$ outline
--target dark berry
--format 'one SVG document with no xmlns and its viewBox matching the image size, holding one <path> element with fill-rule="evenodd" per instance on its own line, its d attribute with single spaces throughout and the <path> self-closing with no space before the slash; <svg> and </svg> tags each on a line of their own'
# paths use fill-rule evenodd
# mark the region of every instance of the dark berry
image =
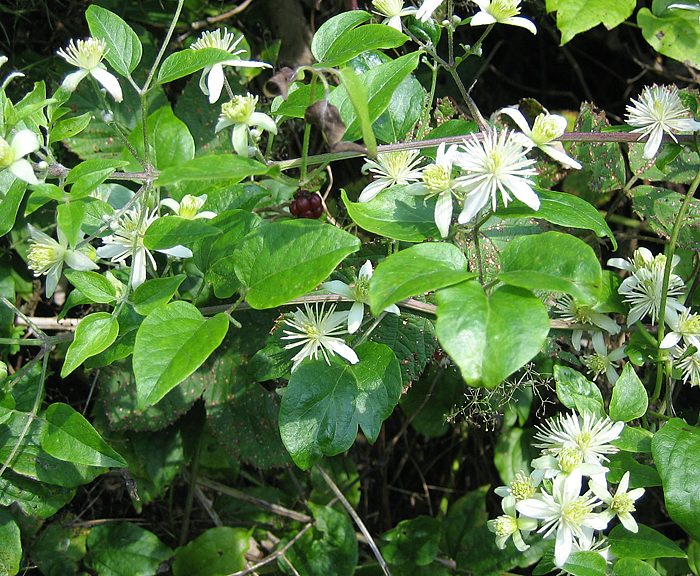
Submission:
<svg viewBox="0 0 700 576">
<path fill-rule="evenodd" d="M 296 206 L 300 214 L 308 211 L 310 207 L 308 198 L 304 197 L 300 197 L 295 200 Z"/>
</svg>

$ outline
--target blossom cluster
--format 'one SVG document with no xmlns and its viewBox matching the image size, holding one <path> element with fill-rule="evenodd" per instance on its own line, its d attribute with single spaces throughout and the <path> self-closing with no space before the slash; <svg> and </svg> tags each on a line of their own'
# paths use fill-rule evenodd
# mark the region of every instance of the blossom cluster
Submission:
<svg viewBox="0 0 700 576">
<path fill-rule="evenodd" d="M 635 510 L 635 503 L 644 493 L 643 487 L 629 490 L 630 480 L 629 471 L 622 476 L 615 491 L 611 493 L 605 465 L 608 456 L 618 451 L 611 443 L 619 437 L 624 427 L 624 422 L 614 422 L 605 416 L 599 416 L 586 412 L 581 415 L 574 413 L 559 415 L 540 427 L 535 435 L 536 447 L 542 449 L 542 455 L 531 462 L 532 472 L 520 471 L 508 485 L 497 488 L 496 492 L 502 499 L 503 515 L 488 522 L 489 529 L 495 533 L 497 546 L 504 549 L 510 537 L 518 550 L 523 551 L 529 548 L 528 539 L 531 532 L 536 531 L 546 539 L 554 539 L 554 563 L 559 567 L 564 565 L 573 551 L 597 550 L 606 560 L 605 536 L 601 533 L 615 516 L 629 532 L 637 533 L 638 527 L 632 514 Z"/>
</svg>

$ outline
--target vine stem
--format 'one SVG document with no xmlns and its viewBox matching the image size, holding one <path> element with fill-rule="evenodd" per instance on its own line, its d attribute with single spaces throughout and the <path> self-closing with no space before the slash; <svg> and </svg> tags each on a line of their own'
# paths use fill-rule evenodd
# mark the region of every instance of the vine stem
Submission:
<svg viewBox="0 0 700 576">
<path fill-rule="evenodd" d="M 381 553 L 368 530 L 359 516 L 338 487 L 322 467 L 317 466 L 317 470 L 351 517 L 366 540 L 382 570 L 385 576 L 391 576 L 388 566 Z"/>
<path fill-rule="evenodd" d="M 163 42 L 154 62 L 150 70 L 147 78 L 140 92 L 143 96 L 149 91 L 152 80 L 169 44 L 180 16 L 184 4 L 184 0 L 178 0 L 178 4 L 172 20 Z M 145 124 L 144 126 L 144 132 L 146 129 Z"/>
<path fill-rule="evenodd" d="M 658 345 L 660 345 L 665 335 L 665 327 L 667 294 L 670 282 L 671 271 L 673 266 L 673 259 L 680 230 L 692 200 L 700 184 L 700 171 L 698 171 L 685 197 L 674 222 L 666 252 L 666 262 L 664 267 L 658 323 L 657 340 Z M 657 402 L 660 397 L 664 373 L 670 373 L 668 365 L 668 353 L 659 349 L 660 353 L 655 389 L 651 398 L 652 403 Z"/>
</svg>

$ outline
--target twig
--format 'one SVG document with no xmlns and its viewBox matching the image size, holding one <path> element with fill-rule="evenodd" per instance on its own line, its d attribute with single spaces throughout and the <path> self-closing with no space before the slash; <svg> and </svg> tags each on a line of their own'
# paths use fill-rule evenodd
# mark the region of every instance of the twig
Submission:
<svg viewBox="0 0 700 576">
<path fill-rule="evenodd" d="M 387 576 L 391 576 L 388 566 L 381 553 L 368 530 L 359 516 L 345 497 L 338 487 L 323 469 L 322 467 L 318 466 L 317 469 L 326 483 L 336 496 L 344 507 L 355 523 L 365 538 L 383 572 Z"/>
<path fill-rule="evenodd" d="M 309 522 L 288 542 L 281 548 L 268 556 L 259 562 L 241 571 L 235 572 L 227 576 L 245 576 L 252 573 L 258 569 L 274 561 L 285 554 L 314 524 Z"/>
</svg>

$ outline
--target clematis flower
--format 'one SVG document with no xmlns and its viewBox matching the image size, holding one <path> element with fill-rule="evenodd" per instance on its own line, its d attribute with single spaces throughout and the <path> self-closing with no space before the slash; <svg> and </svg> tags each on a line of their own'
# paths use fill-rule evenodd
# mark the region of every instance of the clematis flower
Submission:
<svg viewBox="0 0 700 576">
<path fill-rule="evenodd" d="M 659 347 L 663 349 L 674 348 L 682 339 L 687 345 L 691 345 L 700 351 L 700 315 L 691 313 L 689 309 L 685 308 L 679 314 L 673 309 L 666 319 L 672 331 L 665 335 Z"/>
<path fill-rule="evenodd" d="M 627 106 L 627 123 L 635 128 L 632 132 L 641 133 L 640 138 L 647 137 L 643 153 L 644 159 L 650 159 L 655 156 L 660 146 L 665 132 L 677 143 L 677 139 L 674 134 L 680 132 L 692 132 L 700 129 L 700 123 L 694 120 L 691 113 L 681 101 L 676 86 L 664 86 L 654 85 L 644 88 L 638 100 L 632 99 L 632 105 Z"/>
<path fill-rule="evenodd" d="M 563 116 L 552 114 L 547 112 L 539 114 L 536 118 L 531 129 L 524 115 L 517 108 L 503 108 L 498 114 L 505 114 L 511 118 L 522 132 L 527 141 L 527 145 L 536 147 L 546 154 L 566 167 L 577 169 L 581 169 L 583 165 L 567 155 L 561 142 L 554 141 L 566 131 L 567 121 Z"/>
<path fill-rule="evenodd" d="M 561 319 L 572 323 L 589 325 L 593 327 L 595 326 L 604 330 L 613 335 L 620 333 L 620 326 L 611 318 L 605 314 L 595 311 L 594 307 L 577 302 L 573 297 L 567 294 L 563 294 L 554 302 L 554 306 L 558 315 Z M 583 330 L 573 330 L 571 338 L 573 347 L 576 351 L 580 351 Z"/>
<path fill-rule="evenodd" d="M 645 493 L 644 488 L 638 488 L 628 491 L 630 474 L 628 470 L 623 476 L 620 481 L 614 495 L 609 494 L 607 486 L 593 480 L 589 481 L 589 488 L 602 502 L 608 505 L 607 509 L 601 513 L 608 521 L 614 517 L 617 516 L 624 527 L 629 531 L 634 533 L 638 533 L 638 525 L 631 513 L 635 511 L 634 503 Z"/>
<path fill-rule="evenodd" d="M 335 304 L 326 311 L 324 306 L 317 303 L 313 308 L 305 303 L 305 310 L 297 309 L 290 318 L 283 320 L 293 330 L 284 330 L 284 335 L 281 339 L 294 341 L 284 347 L 287 349 L 301 348 L 293 358 L 293 365 L 291 370 L 295 371 L 301 362 L 307 358 L 318 359 L 319 351 L 327 363 L 330 364 L 328 353 L 332 355 L 337 354 L 352 364 L 355 364 L 360 361 L 353 349 L 344 342 L 339 336 L 348 332 L 341 325 L 345 323 L 348 316 L 347 312 L 335 312 Z"/>
<path fill-rule="evenodd" d="M 57 227 L 58 242 L 29 223 L 30 241 L 30 247 L 27 255 L 28 265 L 36 277 L 46 275 L 46 296 L 50 298 L 54 293 L 62 273 L 64 263 L 73 269 L 81 271 L 96 270 L 97 266 L 86 252 L 90 252 L 91 246 L 81 250 L 76 250 L 68 248 L 68 241 L 61 228 Z"/>
<path fill-rule="evenodd" d="M 453 195 L 460 197 L 461 191 L 468 187 L 456 179 L 452 178 L 453 165 L 458 155 L 458 146 L 451 146 L 447 150 L 444 142 L 438 148 L 435 163 L 423 168 L 422 178 L 423 182 L 412 184 L 406 188 L 406 193 L 436 196 L 437 200 L 434 213 L 434 221 L 443 238 L 447 236 L 452 221 L 453 205 Z"/>
<path fill-rule="evenodd" d="M 243 39 L 243 34 L 236 37 L 225 29 L 219 29 L 212 31 L 205 31 L 200 38 L 191 45 L 190 49 L 197 50 L 207 48 L 216 48 L 232 53 L 233 59 L 205 67 L 202 72 L 199 85 L 203 93 L 209 97 L 209 102 L 213 104 L 219 100 L 225 82 L 224 66 L 256 68 L 272 68 L 269 64 L 263 62 L 239 59 L 235 57 L 245 52 L 245 49 L 235 49 Z"/>
<path fill-rule="evenodd" d="M 237 154 L 247 157 L 249 156 L 249 143 L 251 139 L 251 127 L 259 127 L 273 134 L 277 134 L 277 126 L 272 118 L 266 114 L 255 111 L 258 98 L 249 94 L 234 96 L 231 101 L 222 105 L 222 112 L 218 123 L 215 128 L 215 133 L 233 125 L 232 138 L 232 144 Z"/>
<path fill-rule="evenodd" d="M 160 201 L 160 204 L 172 210 L 178 216 L 189 220 L 198 219 L 210 219 L 216 216 L 216 212 L 210 211 L 200 211 L 207 199 L 207 195 L 194 196 L 190 194 L 186 194 L 179 202 L 172 198 L 166 198 Z"/>
<path fill-rule="evenodd" d="M 373 274 L 373 268 L 371 263 L 368 259 L 360 269 L 355 283 L 349 285 L 341 281 L 329 281 L 322 284 L 321 288 L 333 294 L 339 295 L 354 301 L 347 318 L 348 333 L 353 334 L 358 330 L 361 325 L 364 315 L 364 308 L 365 304 L 369 304 L 369 282 Z M 386 312 L 400 315 L 400 310 L 394 303 L 383 310 Z"/>
<path fill-rule="evenodd" d="M 602 514 L 593 512 L 596 506 L 600 505 L 600 501 L 591 493 L 580 495 L 580 487 L 560 476 L 552 481 L 552 493 L 541 492 L 538 497 L 521 501 L 516 504 L 516 510 L 527 517 L 543 520 L 543 526 L 537 531 L 542 533 L 545 539 L 556 533 L 554 560 L 559 568 L 565 564 L 572 550 L 575 541 L 588 540 L 591 536 L 591 530 L 604 530 L 609 522 Z"/>
<path fill-rule="evenodd" d="M 597 332 L 593 334 L 592 341 L 595 354 L 584 356 L 582 360 L 584 364 L 593 375 L 593 379 L 597 378 L 600 374 L 605 373 L 608 381 L 613 386 L 618 379 L 619 375 L 613 364 L 626 356 L 624 347 L 613 350 L 609 352 L 605 343 L 602 332 Z"/>
<path fill-rule="evenodd" d="M 497 195 L 499 191 L 505 207 L 511 199 L 511 194 L 534 210 L 538 210 L 540 205 L 539 198 L 532 188 L 533 184 L 531 177 L 537 173 L 533 166 L 536 160 L 528 159 L 526 155 L 528 148 L 523 145 L 522 141 L 506 130 L 499 133 L 493 129 L 484 133 L 481 141 L 475 137 L 465 142 L 456 160 L 457 164 L 466 174 L 456 179 L 457 185 L 466 192 L 463 209 L 458 218 L 459 224 L 464 224 L 475 218 L 479 211 L 491 201 L 491 207 L 495 212 L 497 205 Z"/>
<path fill-rule="evenodd" d="M 690 354 L 688 348 L 681 350 L 680 359 L 677 363 L 678 368 L 682 371 L 682 378 L 684 383 L 690 382 L 691 387 L 696 386 L 700 387 L 700 350 Z"/>
<path fill-rule="evenodd" d="M 511 482 L 505 486 L 500 486 L 494 489 L 495 493 L 504 499 L 508 499 L 514 502 L 531 498 L 536 494 L 541 478 L 536 474 L 528 474 L 522 470 L 515 474 Z"/>
<path fill-rule="evenodd" d="M 147 265 L 149 261 L 153 269 L 157 270 L 157 264 L 151 253 L 144 245 L 143 240 L 148 228 L 158 217 L 155 211 L 150 214 L 144 213 L 142 207 L 138 206 L 126 211 L 110 223 L 113 233 L 103 238 L 103 245 L 97 249 L 97 255 L 102 258 L 109 258 L 114 263 L 124 263 L 127 258 L 131 258 L 131 283 L 133 289 L 145 282 Z M 192 252 L 186 247 L 179 245 L 174 247 L 157 251 L 173 257 L 184 258 L 192 257 Z"/>
<path fill-rule="evenodd" d="M 555 478 L 561 476 L 576 486 L 580 491 L 583 475 L 592 478 L 599 478 L 604 481 L 608 469 L 597 462 L 584 462 L 582 450 L 572 446 L 564 446 L 556 455 L 546 454 L 532 461 L 533 470 L 533 476 L 539 480 Z"/>
<path fill-rule="evenodd" d="M 523 516 L 518 517 L 516 509 L 516 504 L 513 500 L 503 499 L 501 504 L 504 514 L 493 520 L 486 521 L 488 529 L 496 535 L 496 544 L 499 549 L 505 549 L 507 540 L 512 537 L 514 546 L 520 551 L 524 551 L 528 549 L 529 545 L 525 543 L 524 538 L 528 536 L 530 532 L 537 529 L 538 523 L 536 519 Z"/>
<path fill-rule="evenodd" d="M 431 18 L 434 11 L 442 4 L 443 0 L 424 0 L 417 12 L 416 12 L 415 16 L 419 21 L 425 22 Z"/>
<path fill-rule="evenodd" d="M 361 191 L 358 202 L 368 202 L 375 198 L 380 192 L 389 187 L 396 185 L 406 185 L 419 180 L 422 176 L 422 172 L 418 167 L 421 161 L 418 157 L 419 150 L 404 150 L 377 154 L 376 160 L 366 159 L 362 169 L 362 174 L 372 173 L 376 178 Z"/>
<path fill-rule="evenodd" d="M 516 26 L 524 28 L 534 34 L 537 32 L 535 25 L 528 19 L 518 16 L 520 12 L 520 4 L 521 0 L 472 0 L 479 6 L 480 11 L 471 18 L 470 26 L 491 25 L 498 23 Z"/>
<path fill-rule="evenodd" d="M 641 247 L 635 251 L 632 259 L 628 260 L 617 258 L 609 259 L 606 264 L 632 273 L 620 285 L 618 292 L 630 306 L 627 322 L 630 326 L 650 314 L 652 324 L 655 324 L 660 310 L 664 270 L 666 263 L 666 255 L 660 254 L 654 256 L 647 248 Z M 671 273 L 668 287 L 665 313 L 669 316 L 684 309 L 677 297 L 683 294 L 684 286 L 683 281 L 677 274 Z M 681 261 L 678 256 L 674 254 L 672 269 Z"/>
<path fill-rule="evenodd" d="M 38 182 L 30 162 L 23 157 L 38 150 L 40 146 L 37 136 L 30 129 L 23 129 L 16 132 L 9 143 L 4 138 L 0 137 L 0 170 L 7 169 L 16 177 L 30 184 L 37 184 Z"/>
<path fill-rule="evenodd" d="M 92 76 L 113 98 L 117 102 L 121 102 L 123 98 L 122 91 L 118 79 L 108 71 L 102 62 L 108 50 L 106 43 L 103 39 L 98 39 L 90 37 L 85 40 L 71 41 L 66 50 L 59 49 L 57 53 L 70 64 L 80 69 L 68 75 L 62 83 L 62 87 L 72 93 L 86 76 Z"/>
<path fill-rule="evenodd" d="M 416 14 L 417 9 L 413 7 L 404 7 L 404 3 L 403 0 L 372 0 L 372 4 L 376 10 L 377 13 L 384 17 L 383 23 L 399 31 L 402 30 L 401 18 L 405 16 Z"/>
</svg>

